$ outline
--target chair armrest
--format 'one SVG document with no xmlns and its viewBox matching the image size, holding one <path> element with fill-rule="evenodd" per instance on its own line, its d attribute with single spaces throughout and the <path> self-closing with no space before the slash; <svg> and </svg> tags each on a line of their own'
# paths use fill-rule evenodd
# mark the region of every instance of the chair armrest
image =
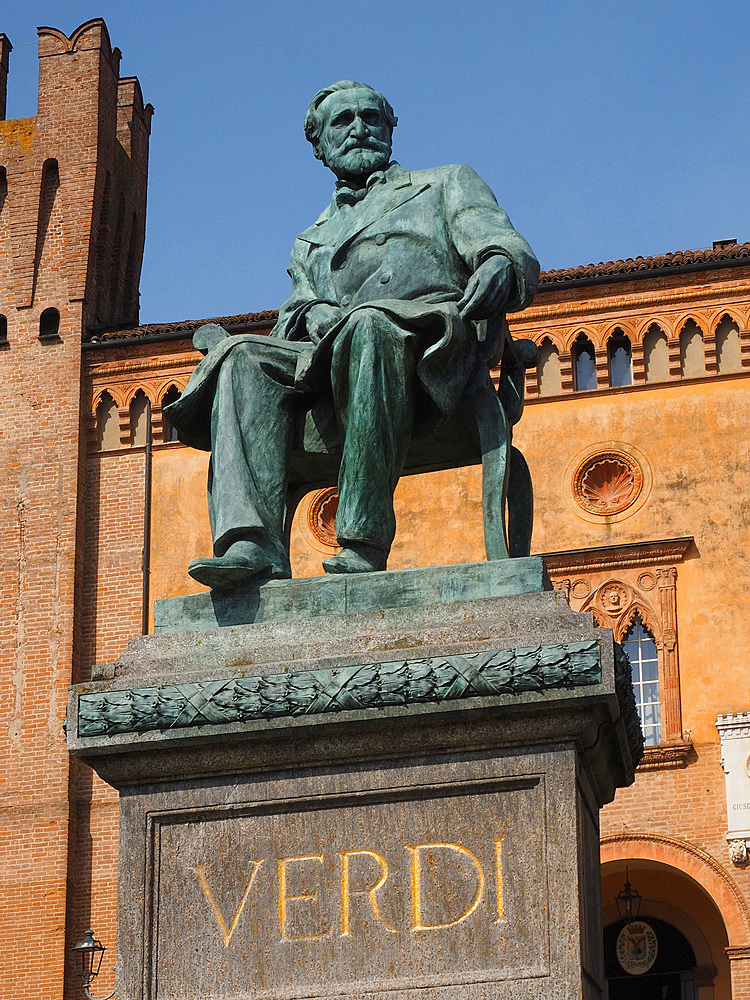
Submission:
<svg viewBox="0 0 750 1000">
<path fill-rule="evenodd" d="M 501 374 L 498 394 L 510 424 L 514 425 L 520 418 L 523 409 L 525 390 L 525 370 L 537 366 L 539 354 L 537 346 L 533 341 L 526 339 L 515 340 L 507 333 L 505 339 L 501 363 Z"/>
</svg>

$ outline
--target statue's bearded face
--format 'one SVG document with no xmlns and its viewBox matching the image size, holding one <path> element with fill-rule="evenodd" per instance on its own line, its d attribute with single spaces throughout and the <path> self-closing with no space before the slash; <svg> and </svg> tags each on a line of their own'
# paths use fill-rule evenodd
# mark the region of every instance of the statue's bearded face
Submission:
<svg viewBox="0 0 750 1000">
<path fill-rule="evenodd" d="M 370 90 L 357 88 L 333 93 L 326 98 L 320 106 L 323 122 L 319 140 L 319 146 L 322 160 L 340 179 L 360 181 L 376 170 L 382 169 L 389 163 L 391 152 L 391 127 L 374 93 Z"/>
</svg>

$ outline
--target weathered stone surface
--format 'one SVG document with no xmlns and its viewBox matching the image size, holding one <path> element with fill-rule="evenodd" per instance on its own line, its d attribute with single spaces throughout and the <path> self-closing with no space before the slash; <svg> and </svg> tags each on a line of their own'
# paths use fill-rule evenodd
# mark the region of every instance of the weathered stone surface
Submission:
<svg viewBox="0 0 750 1000">
<path fill-rule="evenodd" d="M 590 616 L 572 613 L 557 591 L 439 602 L 138 637 L 116 663 L 99 669 L 96 680 L 71 689 L 68 746 L 121 791 L 118 995 L 129 1000 L 257 997 L 265 1000 L 377 994 L 399 1000 L 444 1000 L 458 989 L 470 1000 L 501 996 L 519 1000 L 593 1000 L 602 981 L 597 815 L 600 805 L 631 780 L 640 749 L 626 662 L 618 660 L 610 631 L 594 628 Z M 452 566 L 457 592 L 466 592 L 477 569 Z"/>
<path fill-rule="evenodd" d="M 406 607 L 529 593 L 551 589 L 543 560 L 537 557 L 396 570 L 384 572 L 270 581 L 247 585 L 244 589 L 226 594 L 214 591 L 155 601 L 154 633 L 174 632 L 267 621 L 298 620 L 327 615 L 359 612 L 385 608 Z"/>
<path fill-rule="evenodd" d="M 166 998 L 241 997 L 280 998 L 345 996 L 444 997 L 458 989 L 470 999 L 501 995 L 531 1000 L 580 997 L 580 951 L 574 930 L 587 903 L 578 892 L 575 774 L 574 751 L 490 757 L 472 752 L 453 761 L 407 762 L 342 772 L 273 775 L 272 780 L 220 782 L 176 796 L 170 791 L 122 798 L 123 828 L 139 838 L 122 856 L 121 898 L 129 913 L 120 927 L 120 996 Z"/>
</svg>

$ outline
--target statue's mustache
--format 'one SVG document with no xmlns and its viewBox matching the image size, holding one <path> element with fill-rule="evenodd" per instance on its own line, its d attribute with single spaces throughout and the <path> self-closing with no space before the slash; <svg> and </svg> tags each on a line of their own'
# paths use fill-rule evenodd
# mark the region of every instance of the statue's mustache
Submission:
<svg viewBox="0 0 750 1000">
<path fill-rule="evenodd" d="M 387 148 L 387 144 L 371 136 L 359 137 L 349 136 L 346 140 L 343 146 L 343 151 L 347 152 L 353 149 L 370 149 L 376 151 L 380 151 Z"/>
</svg>

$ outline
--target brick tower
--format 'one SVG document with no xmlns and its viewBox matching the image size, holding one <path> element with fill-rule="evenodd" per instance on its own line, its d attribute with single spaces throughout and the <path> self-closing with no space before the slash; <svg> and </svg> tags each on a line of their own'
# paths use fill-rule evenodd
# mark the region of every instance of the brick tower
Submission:
<svg viewBox="0 0 750 1000">
<path fill-rule="evenodd" d="M 0 509 L 0 887 L 0 963 L 13 963 L 0 974 L 8 985 L 20 971 L 30 996 L 63 997 L 67 884 L 75 881 L 75 772 L 71 772 L 63 734 L 67 686 L 77 676 L 80 639 L 75 600 L 81 584 L 85 425 L 81 407 L 81 345 L 93 328 L 137 325 L 139 280 L 143 249 L 151 105 L 144 106 L 137 78 L 119 79 L 120 50 L 112 49 L 104 21 L 96 18 L 80 26 L 70 37 L 51 27 L 38 28 L 39 76 L 38 114 L 32 118 L 4 120 L 10 41 L 0 33 L 0 377 L 4 418 L 0 433 L 3 489 Z"/>
</svg>

